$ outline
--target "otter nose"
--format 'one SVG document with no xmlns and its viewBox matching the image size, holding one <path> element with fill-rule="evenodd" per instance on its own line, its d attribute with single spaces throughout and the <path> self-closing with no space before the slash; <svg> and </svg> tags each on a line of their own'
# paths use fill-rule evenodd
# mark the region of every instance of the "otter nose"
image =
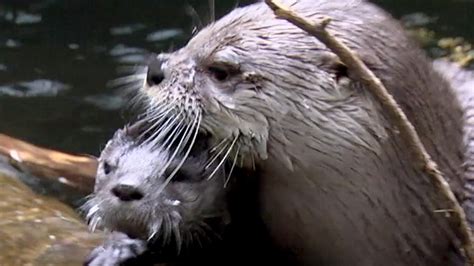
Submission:
<svg viewBox="0 0 474 266">
<path fill-rule="evenodd" d="M 112 188 L 111 192 L 122 201 L 130 201 L 139 200 L 144 197 L 143 193 L 137 188 L 133 186 L 120 184 Z"/>
<path fill-rule="evenodd" d="M 162 56 L 157 56 L 155 55 L 149 60 L 146 81 L 148 86 L 152 86 L 160 84 L 165 78 L 165 76 L 163 70 L 163 64 L 165 61 Z"/>
</svg>

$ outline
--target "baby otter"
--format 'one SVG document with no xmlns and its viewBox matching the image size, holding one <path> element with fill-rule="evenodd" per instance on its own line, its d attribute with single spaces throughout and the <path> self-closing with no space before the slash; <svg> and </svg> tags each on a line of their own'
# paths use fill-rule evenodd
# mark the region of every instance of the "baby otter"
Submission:
<svg viewBox="0 0 474 266">
<path fill-rule="evenodd" d="M 145 141 L 140 141 L 140 124 L 138 124 L 117 131 L 101 153 L 94 192 L 85 206 L 89 223 L 93 230 L 97 225 L 113 231 L 104 245 L 95 249 L 87 260 L 86 265 L 117 265 L 135 260 L 135 257 L 150 259 L 144 253 L 153 253 L 155 260 L 157 254 L 172 251 L 176 255 L 181 249 L 204 244 L 222 232 L 222 228 L 229 222 L 224 188 L 225 176 L 223 171 L 219 170 L 210 178 L 216 164 L 209 161 L 208 153 L 199 148 L 188 156 L 186 160 L 167 185 L 166 180 L 181 161 L 179 157 L 172 158 L 167 149 Z"/>
</svg>

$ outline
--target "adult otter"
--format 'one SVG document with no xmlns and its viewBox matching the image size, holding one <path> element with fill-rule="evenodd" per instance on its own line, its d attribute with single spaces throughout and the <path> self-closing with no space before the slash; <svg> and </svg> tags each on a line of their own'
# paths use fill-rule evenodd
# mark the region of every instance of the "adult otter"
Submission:
<svg viewBox="0 0 474 266">
<path fill-rule="evenodd" d="M 208 142 L 223 149 L 222 159 L 247 168 L 255 168 L 260 182 L 260 201 L 261 215 L 273 239 L 283 248 L 292 252 L 303 265 L 396 265 L 446 265 L 459 248 L 459 242 L 453 232 L 444 202 L 429 178 L 416 165 L 404 142 L 377 103 L 363 86 L 352 78 L 351 74 L 325 46 L 288 22 L 276 19 L 272 11 L 262 2 L 234 11 L 202 30 L 183 48 L 173 53 L 159 55 L 149 66 L 147 78 L 141 91 L 148 106 L 150 120 L 154 119 L 158 134 L 169 134 L 167 124 L 176 124 L 187 129 L 183 143 L 178 149 L 184 152 L 195 142 Z M 365 1 L 339 0 L 288 0 L 283 2 L 300 14 L 315 20 L 328 16 L 333 18 L 327 29 L 356 52 L 395 97 L 412 122 L 431 156 L 438 164 L 460 201 L 464 199 L 463 190 L 465 175 L 469 170 L 463 168 L 470 147 L 463 141 L 468 131 L 464 126 L 464 113 L 449 85 L 433 68 L 423 53 L 405 34 L 401 26 L 385 12 Z M 197 131 L 207 134 L 207 138 L 194 138 Z"/>
</svg>

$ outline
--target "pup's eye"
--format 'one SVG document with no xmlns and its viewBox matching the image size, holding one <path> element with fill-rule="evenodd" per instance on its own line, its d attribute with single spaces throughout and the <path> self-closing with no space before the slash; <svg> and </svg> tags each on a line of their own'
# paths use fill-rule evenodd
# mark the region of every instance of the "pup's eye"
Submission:
<svg viewBox="0 0 474 266">
<path fill-rule="evenodd" d="M 222 67 L 221 67 L 212 66 L 208 67 L 208 70 L 213 77 L 217 80 L 222 82 L 223 81 L 227 80 L 230 75 L 230 72 L 226 69 Z"/>
<path fill-rule="evenodd" d="M 112 171 L 112 167 L 106 160 L 103 164 L 103 170 L 105 175 L 107 175 Z"/>
</svg>

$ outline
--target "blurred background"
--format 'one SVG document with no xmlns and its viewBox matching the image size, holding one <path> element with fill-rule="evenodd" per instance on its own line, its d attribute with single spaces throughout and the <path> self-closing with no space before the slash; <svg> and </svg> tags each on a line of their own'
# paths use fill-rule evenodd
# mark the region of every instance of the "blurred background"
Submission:
<svg viewBox="0 0 474 266">
<path fill-rule="evenodd" d="M 148 52 L 158 52 L 180 47 L 187 43 L 197 22 L 186 10 L 192 6 L 205 25 L 209 20 L 208 0 L 137 0 L 133 1 L 119 0 L 100 1 L 90 0 L 0 0 L 0 132 L 43 146 L 64 151 L 97 155 L 111 134 L 126 122 L 125 100 L 117 89 L 107 85 L 112 80 L 126 74 L 116 71 L 122 66 L 140 65 Z M 404 22 L 407 27 L 417 27 L 417 32 L 430 55 L 437 57 L 450 53 L 449 49 L 463 49 L 473 53 L 467 43 L 474 42 L 474 0 L 379 0 L 375 2 Z M 220 17 L 236 6 L 247 4 L 252 1 L 216 0 L 216 16 Z M 443 38 L 451 38 L 443 43 Z"/>
</svg>

